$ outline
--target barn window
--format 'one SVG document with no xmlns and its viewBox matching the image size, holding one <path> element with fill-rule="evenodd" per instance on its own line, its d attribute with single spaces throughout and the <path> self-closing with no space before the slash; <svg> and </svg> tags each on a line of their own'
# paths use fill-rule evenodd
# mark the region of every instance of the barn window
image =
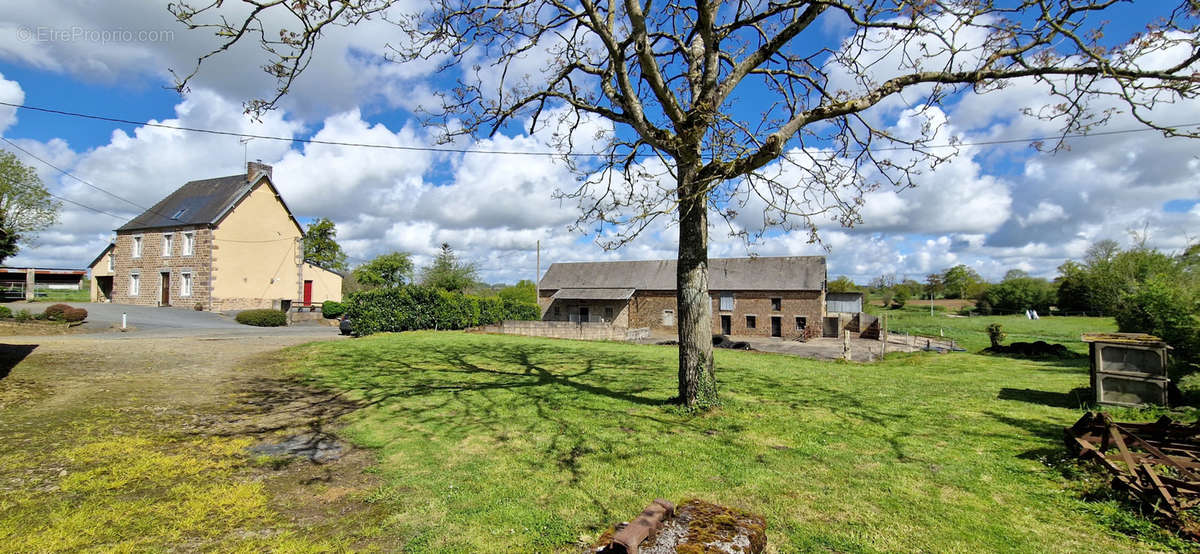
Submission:
<svg viewBox="0 0 1200 554">
<path fill-rule="evenodd" d="M 183 251 L 182 255 L 187 256 L 193 255 L 194 251 L 194 233 L 189 232 L 185 232 L 183 235 L 184 240 L 183 245 Z"/>
<path fill-rule="evenodd" d="M 805 317 L 797 316 L 795 319 L 797 329 L 802 330 L 806 329 L 807 325 L 807 318 Z"/>
<path fill-rule="evenodd" d="M 559 306 L 555 306 L 553 310 L 554 317 L 557 318 L 561 316 L 561 311 Z"/>
<path fill-rule="evenodd" d="M 189 297 L 192 295 L 193 287 L 193 277 L 191 272 L 181 272 L 181 291 L 180 296 Z"/>
<path fill-rule="evenodd" d="M 163 251 L 162 256 L 167 257 L 172 256 L 173 244 L 173 234 L 168 232 L 163 234 Z"/>
<path fill-rule="evenodd" d="M 132 258 L 140 258 L 142 255 L 142 236 L 133 236 L 132 239 Z"/>
<path fill-rule="evenodd" d="M 614 311 L 612 307 L 605 307 L 604 312 L 604 317 L 606 321 L 612 321 L 613 319 Z"/>
<path fill-rule="evenodd" d="M 675 326 L 675 317 L 674 310 L 667 309 L 662 311 L 661 322 L 662 326 Z"/>
<path fill-rule="evenodd" d="M 771 309 L 774 311 L 781 311 L 781 298 L 771 298 Z"/>
<path fill-rule="evenodd" d="M 130 279 L 129 295 L 135 297 L 139 295 L 140 291 L 140 275 L 137 273 L 131 273 Z"/>
<path fill-rule="evenodd" d="M 749 329 L 756 329 L 756 316 L 752 315 L 746 315 L 746 327 Z"/>
<path fill-rule="evenodd" d="M 732 311 L 734 308 L 734 296 L 732 292 L 722 292 L 720 295 L 720 301 L 719 310 L 724 311 Z"/>
</svg>

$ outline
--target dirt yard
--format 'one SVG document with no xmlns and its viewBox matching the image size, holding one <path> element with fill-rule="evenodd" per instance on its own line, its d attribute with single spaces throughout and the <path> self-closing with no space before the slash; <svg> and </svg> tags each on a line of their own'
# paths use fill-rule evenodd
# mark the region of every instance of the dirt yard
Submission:
<svg viewBox="0 0 1200 554">
<path fill-rule="evenodd" d="M 299 550 L 372 547 L 390 550 L 374 538 L 381 518 L 366 501 L 379 485 L 367 469 L 371 453 L 350 448 L 331 434 L 330 421 L 357 408 L 353 402 L 305 387 L 275 373 L 282 347 L 314 340 L 310 337 L 234 337 L 107 340 L 85 336 L 7 337 L 0 346 L 0 500 L 0 542 L 17 551 L 182 549 L 232 551 L 294 546 Z M 289 456 L 287 447 L 298 445 L 301 456 Z"/>
</svg>

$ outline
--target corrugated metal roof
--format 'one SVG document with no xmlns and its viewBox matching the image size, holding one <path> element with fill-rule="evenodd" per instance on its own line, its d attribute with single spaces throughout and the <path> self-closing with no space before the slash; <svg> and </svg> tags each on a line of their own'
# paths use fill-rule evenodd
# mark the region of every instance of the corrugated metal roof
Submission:
<svg viewBox="0 0 1200 554">
<path fill-rule="evenodd" d="M 709 290 L 822 290 L 826 276 L 825 258 L 821 256 L 796 256 L 792 257 L 719 258 L 709 259 Z M 676 290 L 676 260 L 654 260 L 647 261 L 592 262 L 552 263 L 540 282 L 540 289 L 547 290 L 574 288 L 629 288 L 645 290 Z"/>
<path fill-rule="evenodd" d="M 554 299 L 565 300 L 628 300 L 632 296 L 636 289 L 628 288 L 564 288 L 558 290 L 553 296 Z"/>
<path fill-rule="evenodd" d="M 229 176 L 188 182 L 149 209 L 116 230 L 119 231 L 139 230 L 156 228 L 214 224 L 226 211 L 252 188 L 245 174 Z"/>
</svg>

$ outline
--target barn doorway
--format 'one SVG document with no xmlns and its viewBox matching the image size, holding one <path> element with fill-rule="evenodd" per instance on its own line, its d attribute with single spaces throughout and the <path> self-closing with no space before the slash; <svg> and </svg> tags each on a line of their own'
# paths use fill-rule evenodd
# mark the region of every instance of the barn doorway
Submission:
<svg viewBox="0 0 1200 554">
<path fill-rule="evenodd" d="M 771 316 L 771 337 L 782 337 L 782 318 L 778 316 Z"/>
<path fill-rule="evenodd" d="M 98 276 L 96 278 L 97 286 L 99 294 L 97 300 L 100 301 L 104 301 L 111 300 L 112 296 L 113 284 L 114 279 L 113 276 Z"/>
<path fill-rule="evenodd" d="M 588 307 L 579 307 L 579 319 L 580 323 L 586 323 L 590 321 L 590 311 Z"/>
<path fill-rule="evenodd" d="M 721 333 L 724 335 L 732 335 L 732 320 L 730 315 L 721 315 L 720 317 Z"/>
<path fill-rule="evenodd" d="M 822 337 L 831 337 L 836 338 L 839 334 L 839 317 L 825 317 L 822 332 Z"/>
<path fill-rule="evenodd" d="M 303 306 L 311 306 L 312 302 L 312 298 L 313 280 L 305 280 L 303 283 Z"/>
</svg>

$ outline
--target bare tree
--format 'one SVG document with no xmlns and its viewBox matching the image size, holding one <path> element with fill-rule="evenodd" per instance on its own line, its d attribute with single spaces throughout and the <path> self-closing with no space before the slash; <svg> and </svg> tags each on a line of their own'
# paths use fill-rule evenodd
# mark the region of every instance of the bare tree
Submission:
<svg viewBox="0 0 1200 554">
<path fill-rule="evenodd" d="M 221 17 L 216 0 L 207 5 L 171 4 L 172 12 L 189 27 L 214 31 L 221 41 L 214 54 L 243 41 L 258 41 L 272 59 L 264 68 L 279 80 L 275 97 L 249 102 L 248 110 L 271 109 L 310 61 L 315 46 L 327 28 L 378 18 L 396 24 L 397 34 L 385 54 L 394 61 L 435 60 L 455 82 L 442 93 L 442 106 L 427 107 L 427 121 L 443 125 L 447 136 L 495 132 L 517 121 L 557 128 L 555 144 L 581 176 L 578 186 L 560 193 L 580 203 L 579 225 L 593 230 L 604 247 L 619 247 L 660 218 L 678 226 L 679 400 L 690 406 L 706 406 L 718 400 L 711 350 L 711 303 L 708 290 L 707 255 L 710 211 L 728 220 L 732 234 L 755 235 L 768 228 L 802 229 L 817 241 L 819 221 L 856 225 L 864 193 L 881 186 L 909 187 L 921 172 L 954 156 L 933 108 L 967 94 L 991 92 L 1018 80 L 1038 83 L 1052 99 L 1043 106 L 1026 106 L 1029 115 L 1059 122 L 1060 136 L 1087 131 L 1121 111 L 1169 136 L 1196 136 L 1196 130 L 1173 127 L 1154 118 L 1156 104 L 1195 100 L 1198 91 L 1197 0 L 1187 0 L 1147 18 L 1145 30 L 1117 44 L 1105 38 L 1103 21 L 1117 0 L 952 0 L 607 0 L 433 0 L 426 12 L 404 13 L 390 0 L 244 0 L 252 12 L 231 22 Z M 899 100 L 918 124 L 906 134 L 889 130 L 873 107 Z M 595 121 L 608 122 L 611 130 L 582 147 L 574 132 Z M 762 224 L 750 227 L 732 221 L 745 209 L 762 210 Z M 276 30 L 264 14 L 284 10 L 295 24 Z M 828 39 L 829 27 L 846 29 L 842 39 Z M 195 71 L 178 82 L 182 91 Z M 523 70 L 534 59 L 539 71 Z"/>
</svg>

